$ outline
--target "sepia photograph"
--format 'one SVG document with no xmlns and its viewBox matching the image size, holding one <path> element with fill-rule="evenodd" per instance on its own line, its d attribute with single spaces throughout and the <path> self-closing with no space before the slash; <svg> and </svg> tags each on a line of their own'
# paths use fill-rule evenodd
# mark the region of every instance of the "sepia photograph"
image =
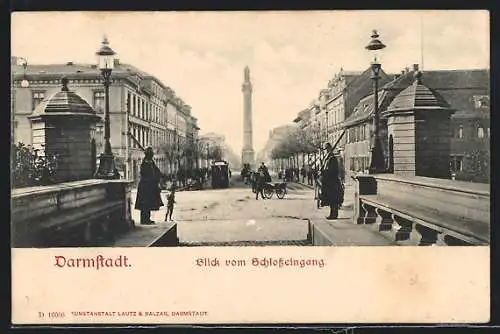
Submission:
<svg viewBox="0 0 500 334">
<path fill-rule="evenodd" d="M 490 238 L 490 82 L 489 15 L 488 11 L 406 10 L 376 11 L 135 12 L 13 12 L 11 21 L 11 247 L 22 251 L 51 252 L 50 269 L 126 267 L 134 261 L 126 249 L 142 248 L 152 252 L 161 248 L 177 254 L 198 249 L 230 249 L 231 254 L 247 254 L 258 245 L 260 251 L 279 252 L 243 260 L 232 260 L 225 265 L 298 269 L 327 267 L 329 247 L 364 246 L 369 253 L 388 248 L 424 249 L 428 257 L 446 246 L 485 246 L 489 252 Z M 219 266 L 219 258 L 208 256 L 193 259 L 196 267 Z M 305 256 L 310 248 L 325 249 L 320 257 Z M 293 246 L 293 255 L 287 255 L 287 246 Z M 483 278 L 489 285 L 489 273 Z"/>
</svg>

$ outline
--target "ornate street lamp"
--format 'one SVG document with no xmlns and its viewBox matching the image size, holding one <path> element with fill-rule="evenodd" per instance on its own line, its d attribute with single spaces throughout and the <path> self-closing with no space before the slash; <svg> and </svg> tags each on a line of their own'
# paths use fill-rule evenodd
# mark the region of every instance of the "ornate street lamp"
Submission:
<svg viewBox="0 0 500 334">
<path fill-rule="evenodd" d="M 27 69 L 28 63 L 26 59 L 27 58 L 19 57 L 23 62 L 22 64 L 24 71 L 24 75 L 23 79 L 20 84 L 21 87 L 24 88 L 28 88 L 29 86 L 30 85 L 28 80 L 27 79 Z"/>
<path fill-rule="evenodd" d="M 101 47 L 96 53 L 98 60 L 98 65 L 104 79 L 103 83 L 105 88 L 105 102 L 104 137 L 104 151 L 100 156 L 100 161 L 98 169 L 95 175 L 96 178 L 103 179 L 117 179 L 120 177 L 114 161 L 114 156 L 111 149 L 110 138 L 110 126 L 109 103 L 109 93 L 110 79 L 114 64 L 114 57 L 115 53 L 109 46 L 108 38 L 104 37 Z"/>
<path fill-rule="evenodd" d="M 378 96 L 378 81 L 380 78 L 381 65 L 377 57 L 377 52 L 386 47 L 378 38 L 380 38 L 376 30 L 373 30 L 369 44 L 365 48 L 368 50 L 375 52 L 374 60 L 371 65 L 372 75 L 372 79 L 374 82 L 374 117 L 373 121 L 374 135 L 374 139 L 371 151 L 371 161 L 369 169 L 369 173 L 372 174 L 385 172 L 385 163 L 380 136 L 380 130 Z"/>
</svg>

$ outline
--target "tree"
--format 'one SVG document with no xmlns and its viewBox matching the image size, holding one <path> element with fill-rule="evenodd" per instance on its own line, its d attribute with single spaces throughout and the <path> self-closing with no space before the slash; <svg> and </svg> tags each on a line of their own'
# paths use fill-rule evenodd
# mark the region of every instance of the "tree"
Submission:
<svg viewBox="0 0 500 334">
<path fill-rule="evenodd" d="M 26 187 L 56 183 L 54 177 L 56 175 L 58 164 L 58 160 L 56 155 L 39 155 L 37 150 L 36 150 L 31 146 L 20 143 L 12 145 L 11 154 L 11 169 L 12 187 L 15 188 Z"/>
<path fill-rule="evenodd" d="M 217 144 L 213 144 L 211 145 L 210 146 L 210 150 L 208 153 L 208 158 L 214 160 L 222 160 L 223 156 L 223 150 L 221 146 Z"/>
<path fill-rule="evenodd" d="M 162 150 L 168 162 L 169 166 L 169 172 L 172 173 L 173 171 L 173 167 L 174 163 L 176 160 L 176 151 L 175 153 L 176 148 L 173 142 L 166 142 L 161 146 L 161 150 Z"/>
</svg>

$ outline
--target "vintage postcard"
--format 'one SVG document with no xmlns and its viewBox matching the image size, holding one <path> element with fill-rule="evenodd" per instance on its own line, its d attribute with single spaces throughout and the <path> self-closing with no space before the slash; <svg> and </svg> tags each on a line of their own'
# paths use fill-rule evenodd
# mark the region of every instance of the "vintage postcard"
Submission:
<svg viewBox="0 0 500 334">
<path fill-rule="evenodd" d="M 489 13 L 485 11 L 411 11 L 111 12 L 12 12 L 11 97 L 11 167 L 12 325 L 67 324 L 418 323 L 486 323 L 490 319 L 490 124 Z"/>
</svg>

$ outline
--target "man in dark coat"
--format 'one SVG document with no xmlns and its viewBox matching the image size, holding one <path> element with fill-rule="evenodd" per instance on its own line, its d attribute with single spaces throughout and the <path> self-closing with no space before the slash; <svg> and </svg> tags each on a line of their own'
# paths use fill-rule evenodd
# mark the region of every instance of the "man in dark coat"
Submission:
<svg viewBox="0 0 500 334">
<path fill-rule="evenodd" d="M 262 161 L 261 165 L 258 170 L 260 172 L 262 171 L 264 174 L 265 182 L 271 182 L 272 180 L 270 174 L 266 165 Z"/>
<path fill-rule="evenodd" d="M 337 219 L 338 215 L 339 209 L 343 202 L 344 193 L 343 186 L 339 178 L 339 163 L 332 150 L 331 144 L 327 144 L 328 155 L 329 154 L 326 166 L 321 175 L 321 206 L 330 206 L 330 214 L 326 219 Z"/>
<path fill-rule="evenodd" d="M 141 164 L 140 171 L 140 178 L 135 205 L 135 209 L 141 211 L 141 218 L 140 223 L 146 225 L 155 224 L 150 218 L 151 210 L 156 211 L 164 205 L 161 198 L 161 194 L 160 181 L 163 174 L 155 164 L 153 160 L 154 153 L 151 147 L 148 147 L 145 151 L 145 156 Z"/>
<path fill-rule="evenodd" d="M 306 182 L 305 181 L 306 174 L 306 170 L 305 165 L 303 165 L 300 171 L 300 173 L 302 177 L 302 183 Z"/>
<path fill-rule="evenodd" d="M 256 180 L 255 184 L 256 192 L 256 200 L 258 200 L 259 194 L 261 195 L 262 199 L 265 199 L 263 192 L 265 183 L 266 183 L 266 177 L 263 171 L 262 170 L 256 173 Z"/>
</svg>

